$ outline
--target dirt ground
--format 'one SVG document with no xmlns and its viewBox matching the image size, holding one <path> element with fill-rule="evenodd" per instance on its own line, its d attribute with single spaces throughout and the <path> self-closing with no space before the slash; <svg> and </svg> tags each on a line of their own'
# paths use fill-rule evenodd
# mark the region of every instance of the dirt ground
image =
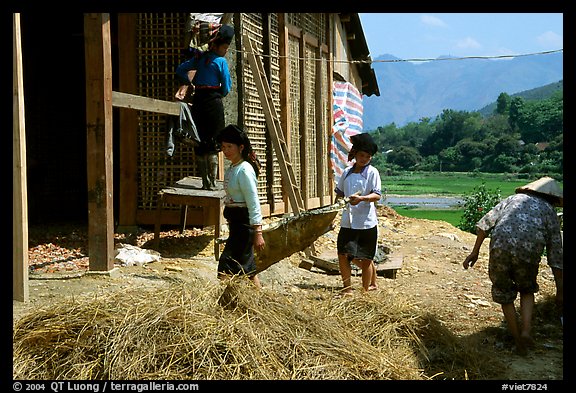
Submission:
<svg viewBox="0 0 576 393">
<path fill-rule="evenodd" d="M 503 319 L 500 306 L 492 301 L 487 270 L 488 240 L 485 241 L 478 261 L 474 268 L 465 271 L 461 264 L 474 245 L 475 236 L 460 230 L 445 222 L 402 217 L 389 207 L 379 207 L 380 241 L 390 250 L 389 257 L 401 258 L 403 263 L 395 278 L 378 277 L 378 291 L 393 293 L 401 292 L 422 309 L 434 313 L 441 322 L 458 336 L 479 335 L 484 345 L 493 349 L 507 366 L 505 380 L 563 380 L 563 328 L 554 306 L 555 287 L 552 272 L 543 258 L 538 279 L 540 290 L 536 295 L 536 304 L 533 323 L 533 336 L 537 345 L 524 357 L 517 355 Z M 212 254 L 213 246 L 211 229 L 187 229 L 181 234 L 175 230 L 161 232 L 160 259 L 140 266 L 117 266 L 113 271 L 103 274 L 87 272 L 88 262 L 86 232 L 82 227 L 69 226 L 30 228 L 30 248 L 29 301 L 25 303 L 13 301 L 13 314 L 14 320 L 42 305 L 61 301 L 70 296 L 122 289 L 129 286 L 159 285 L 160 278 L 201 276 L 207 280 L 216 280 L 216 262 Z M 260 274 L 262 286 L 284 295 L 299 291 L 333 290 L 336 297 L 341 287 L 341 280 L 338 274 L 329 274 L 315 267 L 308 271 L 298 266 L 305 254 L 298 253 L 275 264 Z M 116 243 L 131 244 L 144 249 L 151 246 L 153 234 L 151 230 L 141 230 L 136 234 L 116 235 Z M 318 238 L 314 244 L 317 255 L 335 251 L 338 223 L 338 218 L 334 221 L 335 229 Z M 361 276 L 353 276 L 354 296 L 361 296 Z"/>
</svg>

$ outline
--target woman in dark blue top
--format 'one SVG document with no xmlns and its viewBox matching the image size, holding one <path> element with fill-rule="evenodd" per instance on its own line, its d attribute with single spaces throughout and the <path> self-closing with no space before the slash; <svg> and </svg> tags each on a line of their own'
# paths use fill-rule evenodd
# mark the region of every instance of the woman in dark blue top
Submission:
<svg viewBox="0 0 576 393">
<path fill-rule="evenodd" d="M 229 93 L 231 86 L 231 79 L 227 61 L 225 57 L 234 34 L 233 28 L 228 25 L 222 25 L 215 36 L 210 42 L 208 51 L 203 52 L 197 51 L 194 56 L 177 67 L 176 75 L 181 85 L 175 96 L 181 101 L 185 98 L 188 87 L 192 84 L 194 88 L 191 112 L 201 140 L 199 146 L 195 147 L 195 153 L 197 162 L 202 178 L 204 189 L 214 189 L 218 170 L 218 154 L 220 147 L 216 140 L 216 136 L 225 126 L 224 109 L 222 99 Z"/>
</svg>

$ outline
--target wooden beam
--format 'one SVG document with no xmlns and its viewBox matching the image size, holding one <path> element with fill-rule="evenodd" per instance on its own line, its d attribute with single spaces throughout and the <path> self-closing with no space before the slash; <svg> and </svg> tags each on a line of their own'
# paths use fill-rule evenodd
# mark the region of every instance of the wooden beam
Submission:
<svg viewBox="0 0 576 393">
<path fill-rule="evenodd" d="M 314 262 L 314 266 L 326 271 L 336 273 L 340 272 L 339 263 L 316 256 L 313 255 L 309 258 Z"/>
<path fill-rule="evenodd" d="M 270 132 L 266 129 L 265 135 L 266 149 L 266 162 L 270 164 L 266 165 L 266 200 L 273 211 L 275 209 L 274 186 L 274 165 L 271 164 L 274 160 L 274 153 L 270 136 Z M 263 43 L 262 50 L 264 55 L 262 59 L 263 65 L 267 80 L 270 81 L 272 73 L 272 67 L 270 59 L 271 51 L 271 17 L 269 13 L 263 13 L 262 16 L 262 45 Z"/>
<path fill-rule="evenodd" d="M 21 38 L 20 13 L 13 13 L 13 151 L 13 232 L 13 300 L 27 302 L 29 298 L 28 277 L 28 223 L 27 200 L 26 153 L 25 124 L 25 113 L 23 79 Z"/>
<path fill-rule="evenodd" d="M 308 91 L 308 84 L 306 72 L 306 38 L 309 33 L 303 33 L 299 41 L 299 49 L 300 87 L 299 122 L 300 134 L 300 184 L 302 196 L 304 203 L 305 209 L 308 209 L 309 190 L 308 181 L 308 156 L 307 152 L 308 134 L 308 108 L 309 98 L 307 97 Z"/>
<path fill-rule="evenodd" d="M 315 55 L 317 59 L 315 63 L 315 117 L 316 139 L 316 178 L 317 195 L 320 199 L 320 205 L 324 206 L 325 198 L 325 177 L 323 172 L 326 164 L 325 157 L 325 145 L 324 143 L 326 136 L 324 125 L 324 113 L 323 109 L 324 100 L 326 99 L 324 87 L 322 85 L 323 80 L 322 67 L 323 62 L 322 57 L 322 49 L 317 46 Z"/>
<path fill-rule="evenodd" d="M 112 93 L 112 105 L 115 107 L 135 109 L 171 115 L 179 116 L 180 112 L 180 102 L 175 102 L 167 101 L 120 92 L 114 91 Z"/>
<path fill-rule="evenodd" d="M 84 15 L 85 60 L 86 68 L 86 104 L 88 204 L 89 271 L 111 271 L 114 267 L 113 189 L 113 168 L 112 155 L 113 149 L 112 128 L 112 73 L 111 50 L 110 19 L 109 14 L 90 13 Z"/>
<path fill-rule="evenodd" d="M 288 150 L 290 151 L 291 147 L 291 140 L 290 135 L 296 130 L 292 130 L 291 117 L 290 88 L 291 83 L 289 71 L 290 69 L 290 62 L 288 58 L 289 52 L 289 34 L 286 19 L 287 17 L 285 13 L 278 13 L 278 19 L 279 29 L 278 33 L 279 37 L 279 67 L 280 89 L 280 109 L 281 123 L 284 124 L 283 130 Z M 289 205 L 289 201 L 287 193 L 283 193 L 283 201 L 286 209 Z M 275 205 L 275 212 L 281 210 L 277 210 Z M 286 214 L 287 210 L 282 211 Z"/>
<path fill-rule="evenodd" d="M 246 32 L 243 36 L 243 43 L 247 57 L 254 79 L 266 120 L 267 126 L 270 136 L 279 164 L 282 176 L 283 188 L 288 195 L 293 212 L 297 214 L 305 209 L 299 186 L 296 181 L 295 175 L 286 143 L 279 118 L 273 102 L 273 96 L 261 61 L 257 59 L 255 50 Z"/>
<path fill-rule="evenodd" d="M 334 191 L 335 186 L 334 181 L 334 172 L 332 168 L 332 163 L 330 158 L 332 143 L 333 125 L 334 121 L 333 112 L 333 72 L 334 72 L 332 59 L 335 58 L 331 48 L 334 48 L 335 27 L 334 18 L 334 14 L 329 14 L 328 19 L 328 46 L 327 64 L 328 88 L 327 94 L 329 105 L 326 106 L 327 115 L 326 115 L 329 124 L 327 125 L 328 139 L 326 154 L 327 165 L 326 165 L 328 184 L 328 189 L 331 190 L 330 195 L 330 204 L 335 203 L 335 199 L 336 197 Z"/>
</svg>

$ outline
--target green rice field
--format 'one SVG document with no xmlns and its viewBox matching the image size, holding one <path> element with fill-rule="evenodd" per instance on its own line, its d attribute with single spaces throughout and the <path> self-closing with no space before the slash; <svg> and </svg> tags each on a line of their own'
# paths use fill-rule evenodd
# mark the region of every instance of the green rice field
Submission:
<svg viewBox="0 0 576 393">
<path fill-rule="evenodd" d="M 396 206 L 391 207 L 399 214 L 405 217 L 410 217 L 414 218 L 421 219 L 437 220 L 444 221 L 456 227 L 457 227 L 460 222 L 463 213 L 463 209 L 421 209 L 417 208 Z"/>
<path fill-rule="evenodd" d="M 446 172 L 408 172 L 404 174 L 388 176 L 381 176 L 382 185 L 387 194 L 402 195 L 425 195 L 448 196 L 460 196 L 474 192 L 474 188 L 484 184 L 488 190 L 500 189 L 503 196 L 507 196 L 513 194 L 516 188 L 537 179 L 524 179 L 508 174 L 478 173 Z"/>
<path fill-rule="evenodd" d="M 388 195 L 413 196 L 419 195 L 442 196 L 453 196 L 462 197 L 473 193 L 475 189 L 484 184 L 487 190 L 491 191 L 500 190 L 502 198 L 514 194 L 516 188 L 537 179 L 535 178 L 523 178 L 507 174 L 479 173 L 439 172 L 408 172 L 404 174 L 388 176 L 382 176 L 382 189 Z M 396 212 L 403 216 L 421 219 L 441 220 L 458 227 L 463 213 L 463 207 L 445 208 L 431 208 L 412 206 L 400 206 L 390 205 Z"/>
</svg>

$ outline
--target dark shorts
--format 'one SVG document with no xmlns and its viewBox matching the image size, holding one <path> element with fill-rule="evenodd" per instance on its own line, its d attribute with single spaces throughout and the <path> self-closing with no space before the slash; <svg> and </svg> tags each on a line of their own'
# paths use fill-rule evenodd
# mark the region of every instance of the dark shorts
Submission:
<svg viewBox="0 0 576 393">
<path fill-rule="evenodd" d="M 514 302 L 518 293 L 536 293 L 539 289 L 537 282 L 537 277 L 539 269 L 539 264 L 529 263 L 516 257 L 508 252 L 497 249 L 490 250 L 489 263 L 489 277 L 492 283 L 492 298 L 494 302 L 501 304 L 508 304 Z"/>
<path fill-rule="evenodd" d="M 378 236 L 377 227 L 375 227 L 368 229 L 354 229 L 341 227 L 337 239 L 337 248 L 338 254 L 347 254 L 349 260 L 358 259 L 368 259 L 373 260 L 376 253 Z"/>
<path fill-rule="evenodd" d="M 218 273 L 233 275 L 239 274 L 253 276 L 256 271 L 256 266 L 253 248 L 253 244 L 255 232 L 249 221 L 248 209 L 240 207 L 225 207 L 223 214 L 227 221 L 229 228 L 229 235 L 222 253 L 219 259 L 218 268 Z"/>
</svg>

